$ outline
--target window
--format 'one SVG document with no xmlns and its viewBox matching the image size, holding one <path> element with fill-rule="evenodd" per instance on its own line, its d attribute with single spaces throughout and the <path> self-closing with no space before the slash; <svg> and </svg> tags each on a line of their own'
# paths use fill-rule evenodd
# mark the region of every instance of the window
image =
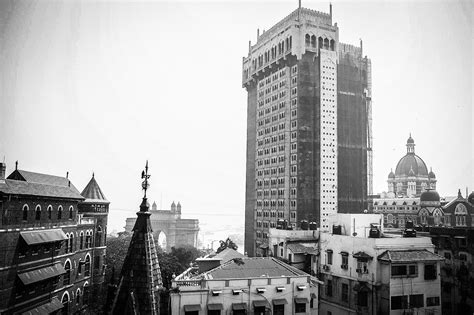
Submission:
<svg viewBox="0 0 474 315">
<path fill-rule="evenodd" d="M 74 236 L 72 232 L 69 236 L 69 249 L 66 251 L 73 252 L 73 248 Z M 66 244 L 67 246 L 67 243 Z"/>
<path fill-rule="evenodd" d="M 391 299 L 391 310 L 393 310 L 406 309 L 408 306 L 408 296 L 392 296 Z"/>
<path fill-rule="evenodd" d="M 48 219 L 52 219 L 52 207 L 50 204 L 47 208 Z"/>
<path fill-rule="evenodd" d="M 361 273 L 368 273 L 368 262 L 365 260 L 358 259 L 357 262 L 357 267 L 356 272 Z"/>
<path fill-rule="evenodd" d="M 65 273 L 63 277 L 63 285 L 69 285 L 70 283 L 70 281 L 71 265 L 69 261 L 66 261 L 64 268 L 66 272 Z"/>
<path fill-rule="evenodd" d="M 76 305 L 79 305 L 80 303 L 81 292 L 80 289 L 77 289 L 76 294 Z"/>
<path fill-rule="evenodd" d="M 22 217 L 23 221 L 27 221 L 28 217 L 28 205 L 24 205 L 22 209 Z"/>
<path fill-rule="evenodd" d="M 86 305 L 89 303 L 89 286 L 87 282 L 84 284 L 83 291 L 83 304 Z"/>
<path fill-rule="evenodd" d="M 73 206 L 70 206 L 69 209 L 69 219 L 72 220 L 73 218 Z"/>
<path fill-rule="evenodd" d="M 40 220 L 41 218 L 41 206 L 39 205 L 37 205 L 35 209 L 35 220 Z"/>
<path fill-rule="evenodd" d="M 284 315 L 284 306 L 286 305 L 282 304 L 280 305 L 273 305 L 273 315 Z"/>
<path fill-rule="evenodd" d="M 427 297 L 426 302 L 426 306 L 439 306 L 440 304 L 440 298 L 438 297 Z"/>
<path fill-rule="evenodd" d="M 359 291 L 357 295 L 357 305 L 364 307 L 367 307 L 368 305 L 368 292 L 366 291 Z"/>
<path fill-rule="evenodd" d="M 332 281 L 333 280 L 328 279 L 327 281 L 326 292 L 326 296 L 332 297 L 333 290 Z"/>
<path fill-rule="evenodd" d="M 395 277 L 416 277 L 418 274 L 417 265 L 392 265 L 391 270 L 391 274 L 392 278 Z"/>
<path fill-rule="evenodd" d="M 348 269 L 348 253 L 346 252 L 342 252 L 341 255 L 342 261 L 341 268 L 344 269 Z"/>
<path fill-rule="evenodd" d="M 90 270 L 91 262 L 90 257 L 91 256 L 87 255 L 85 261 L 85 277 L 90 276 Z"/>
<path fill-rule="evenodd" d="M 433 280 L 437 279 L 437 268 L 436 264 L 425 264 L 424 275 L 424 279 L 427 280 Z"/>
<path fill-rule="evenodd" d="M 410 295 L 410 308 L 419 308 L 424 307 L 424 295 L 422 294 L 417 294 L 415 295 Z"/>
<path fill-rule="evenodd" d="M 80 233 L 80 243 L 79 245 L 80 249 L 83 249 L 84 241 L 84 233 L 82 230 Z"/>
<path fill-rule="evenodd" d="M 305 313 L 306 311 L 306 303 L 302 302 L 304 303 L 299 303 L 295 301 L 295 313 Z"/>
<path fill-rule="evenodd" d="M 344 283 L 342 283 L 341 290 L 341 298 L 343 302 L 348 302 L 348 294 L 349 290 L 348 288 L 348 284 Z"/>
<path fill-rule="evenodd" d="M 328 265 L 332 265 L 333 257 L 333 251 L 331 250 L 327 250 L 327 263 Z"/>
<path fill-rule="evenodd" d="M 66 315 L 69 314 L 69 295 L 67 291 L 63 294 L 63 296 L 61 302 L 63 305 L 63 309 L 62 307 L 61 313 Z"/>
<path fill-rule="evenodd" d="M 62 210 L 63 210 L 62 206 L 59 206 L 58 209 L 57 218 L 58 220 L 62 219 Z"/>
</svg>

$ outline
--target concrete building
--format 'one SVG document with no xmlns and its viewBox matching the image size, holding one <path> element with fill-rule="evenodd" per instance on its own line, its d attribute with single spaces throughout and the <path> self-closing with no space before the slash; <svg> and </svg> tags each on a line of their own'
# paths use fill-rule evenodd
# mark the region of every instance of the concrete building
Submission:
<svg viewBox="0 0 474 315">
<path fill-rule="evenodd" d="M 403 197 L 419 197 L 427 188 L 436 189 L 436 177 L 433 171 L 428 172 L 425 162 L 419 156 L 415 154 L 415 143 L 410 134 L 406 144 L 407 148 L 407 153 L 398 162 L 394 173 L 390 171 L 387 182 L 388 184 L 388 191 L 394 195 L 392 196 Z"/>
<path fill-rule="evenodd" d="M 0 210 L 1 215 L 0 230 L 0 314 L 47 314 L 60 312 L 64 314 L 96 312 L 102 295 L 102 285 L 105 269 L 106 233 L 109 204 L 93 176 L 81 195 L 68 178 L 20 170 L 16 165 L 15 170 L 5 179 L 6 165 L 0 162 Z"/>
<path fill-rule="evenodd" d="M 363 56 L 362 41 L 358 47 L 339 42 L 339 28 L 332 20 L 332 7 L 329 14 L 304 8 L 298 8 L 265 32 L 257 34 L 257 42 L 253 45 L 249 42 L 249 53 L 243 58 L 242 73 L 242 83 L 248 92 L 247 107 L 246 207 L 245 214 L 245 250 L 250 256 L 261 254 L 260 249 L 268 247 L 268 230 L 276 227 L 276 219 L 286 219 L 295 229 L 302 220 L 316 223 L 323 229 L 328 229 L 327 216 L 339 212 L 361 212 L 367 208 L 367 196 L 372 193 L 371 102 L 371 61 Z"/>
<path fill-rule="evenodd" d="M 444 258 L 434 253 L 434 247 L 429 237 L 403 237 L 395 235 L 384 234 L 381 215 L 367 214 L 341 214 L 330 218 L 333 233 L 325 232 L 320 232 L 320 278 L 324 283 L 320 296 L 320 310 L 322 314 L 441 314 L 440 298 L 441 294 L 440 263 Z"/>
<path fill-rule="evenodd" d="M 160 245 L 166 244 L 162 248 L 169 250 L 173 247 L 177 247 L 185 245 L 189 245 L 198 248 L 199 219 L 181 219 L 182 207 L 179 201 L 177 205 L 173 202 L 171 206 L 170 210 L 158 210 L 155 202 L 154 202 L 150 211 L 151 215 L 150 219 L 154 234 L 154 238 L 160 241 Z M 126 221 L 125 231 L 131 233 L 136 221 L 136 218 L 127 218 Z"/>
<path fill-rule="evenodd" d="M 474 249 L 472 245 L 474 242 L 474 227 L 432 227 L 429 232 L 437 253 L 445 258 L 441 263 L 441 282 L 442 290 L 441 294 L 442 310 L 442 314 L 472 314 L 474 307 L 474 288 L 472 284 L 474 283 L 474 270 L 472 267 L 474 260 Z M 471 195 L 474 200 L 474 192 Z"/>
<path fill-rule="evenodd" d="M 314 276 L 318 274 L 319 244 L 319 230 L 296 230 L 270 229 L 269 236 L 269 249 L 267 255 L 272 256 L 288 264 Z"/>
<path fill-rule="evenodd" d="M 244 257 L 233 259 L 223 263 L 217 267 L 189 278 L 184 278 L 180 276 L 173 280 L 170 294 L 171 306 L 170 314 L 174 315 L 225 314 L 301 314 L 318 314 L 318 280 L 311 276 L 272 257 L 264 257 L 252 258 Z"/>
</svg>

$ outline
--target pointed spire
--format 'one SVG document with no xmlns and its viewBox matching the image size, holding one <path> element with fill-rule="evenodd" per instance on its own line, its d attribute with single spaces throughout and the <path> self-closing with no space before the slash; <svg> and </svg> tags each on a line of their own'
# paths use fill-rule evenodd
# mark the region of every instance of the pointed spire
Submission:
<svg viewBox="0 0 474 315">
<path fill-rule="evenodd" d="M 15 163 L 15 170 L 18 170 L 18 159 Z"/>
<path fill-rule="evenodd" d="M 460 189 L 458 189 L 458 198 L 462 198 L 462 194 Z"/>
</svg>

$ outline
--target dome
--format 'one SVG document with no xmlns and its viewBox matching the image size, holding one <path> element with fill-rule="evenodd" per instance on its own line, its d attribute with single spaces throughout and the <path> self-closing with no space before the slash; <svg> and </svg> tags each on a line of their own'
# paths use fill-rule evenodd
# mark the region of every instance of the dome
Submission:
<svg viewBox="0 0 474 315">
<path fill-rule="evenodd" d="M 470 193 L 468 197 L 468 202 L 472 204 L 474 204 L 474 191 Z"/>
<path fill-rule="evenodd" d="M 396 177 L 403 176 L 409 176 L 411 170 L 413 173 L 411 176 L 415 175 L 416 176 L 427 176 L 428 174 L 426 165 L 422 159 L 417 155 L 412 153 L 408 153 L 403 157 L 401 158 L 396 167 L 395 174 Z"/>
<path fill-rule="evenodd" d="M 440 197 L 438 193 L 434 190 L 429 189 L 425 191 L 420 195 L 420 202 L 424 202 L 429 201 L 434 202 L 432 201 L 438 202 L 440 201 Z"/>
<path fill-rule="evenodd" d="M 407 144 L 414 144 L 414 141 L 412 137 L 411 138 L 411 133 L 409 137 L 407 140 Z"/>
<path fill-rule="evenodd" d="M 395 178 L 395 173 L 394 175 L 393 170 L 391 170 L 388 176 L 388 178 Z"/>
<path fill-rule="evenodd" d="M 430 167 L 430 171 L 428 175 L 429 178 L 434 178 L 432 179 L 436 178 L 435 174 Z"/>
</svg>

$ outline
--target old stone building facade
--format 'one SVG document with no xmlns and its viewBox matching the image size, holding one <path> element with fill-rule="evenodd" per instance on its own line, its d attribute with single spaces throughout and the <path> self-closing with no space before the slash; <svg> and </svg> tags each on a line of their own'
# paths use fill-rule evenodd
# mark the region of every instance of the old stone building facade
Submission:
<svg viewBox="0 0 474 315">
<path fill-rule="evenodd" d="M 367 198 L 371 184 L 371 61 L 363 55 L 362 43 L 357 47 L 339 42 L 339 28 L 332 20 L 332 8 L 330 14 L 303 8 L 298 8 L 267 31 L 257 35 L 257 42 L 253 45 L 249 44 L 248 56 L 243 58 L 243 73 L 242 82 L 248 93 L 247 106 L 247 146 L 245 232 L 245 250 L 250 256 L 260 254 L 268 245 L 268 230 L 276 227 L 277 219 L 285 219 L 294 229 L 303 220 L 314 222 L 323 229 L 328 229 L 327 219 L 329 215 L 339 212 L 361 212 L 367 208 Z"/>
<path fill-rule="evenodd" d="M 1 213 L 0 232 L 0 314 L 47 314 L 60 312 L 66 314 L 89 312 L 101 294 L 100 285 L 103 281 L 105 257 L 105 239 L 107 224 L 108 202 L 102 194 L 96 194 L 100 189 L 93 177 L 81 195 L 68 178 L 37 173 L 16 169 L 5 179 L 6 164 L 0 163 L 0 209 Z"/>
</svg>

